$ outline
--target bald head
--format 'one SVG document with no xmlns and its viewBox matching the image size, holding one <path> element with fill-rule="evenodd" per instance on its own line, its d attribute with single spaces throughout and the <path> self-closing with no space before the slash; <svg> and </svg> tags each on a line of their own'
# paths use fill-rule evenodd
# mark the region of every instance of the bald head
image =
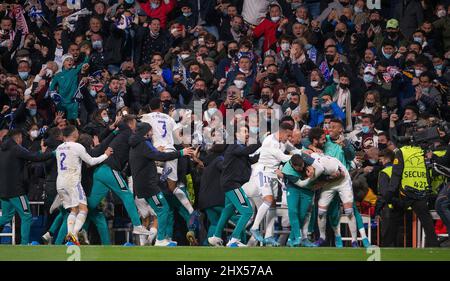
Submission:
<svg viewBox="0 0 450 281">
<path fill-rule="evenodd" d="M 292 135 L 291 139 L 290 140 L 291 144 L 296 145 L 300 144 L 302 137 L 301 131 L 298 129 L 294 129 Z"/>
</svg>

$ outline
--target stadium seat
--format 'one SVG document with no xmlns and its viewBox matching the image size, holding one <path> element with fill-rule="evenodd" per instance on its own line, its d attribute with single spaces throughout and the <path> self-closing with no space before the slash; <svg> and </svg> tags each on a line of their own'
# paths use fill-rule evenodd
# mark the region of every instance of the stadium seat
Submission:
<svg viewBox="0 0 450 281">
<path fill-rule="evenodd" d="M 420 220 L 417 219 L 417 247 L 420 248 L 425 248 L 425 232 L 422 226 L 421 225 Z M 439 220 L 440 218 L 438 214 L 435 210 L 430 210 L 430 213 L 434 221 Z M 448 237 L 448 234 L 439 234 L 436 236 L 441 237 Z"/>
<path fill-rule="evenodd" d="M 370 215 L 362 214 L 361 215 L 364 225 L 367 224 L 367 237 L 370 243 L 371 241 L 371 219 Z M 349 221 L 347 216 L 343 215 L 341 215 L 340 222 L 341 227 L 343 224 L 348 225 L 348 223 Z M 349 236 L 344 236 L 344 234 L 342 232 L 342 240 L 345 241 L 352 241 L 351 235 Z M 360 236 L 359 235 L 359 231 L 358 234 L 357 240 L 360 241 L 362 240 Z M 346 233 L 350 233 L 350 231 L 346 232 L 343 232 Z"/>
<path fill-rule="evenodd" d="M 15 245 L 15 217 L 13 217 L 11 224 L 11 232 L 7 233 L 0 233 L 0 237 L 11 237 L 12 245 Z M 2 215 L 2 211 L 0 208 L 0 216 Z"/>
</svg>

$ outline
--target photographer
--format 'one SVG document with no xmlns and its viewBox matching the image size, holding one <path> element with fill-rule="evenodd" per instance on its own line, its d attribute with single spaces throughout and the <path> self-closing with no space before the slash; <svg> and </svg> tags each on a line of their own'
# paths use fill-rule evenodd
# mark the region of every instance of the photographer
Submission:
<svg viewBox="0 0 450 281">
<path fill-rule="evenodd" d="M 225 101 L 225 102 L 220 105 L 219 109 L 221 112 L 224 119 L 224 121 L 226 117 L 226 113 L 227 109 L 233 109 L 231 110 L 242 109 L 244 112 L 252 108 L 252 104 L 246 99 L 242 97 L 241 90 L 240 90 L 235 86 L 230 86 L 227 90 L 227 97 Z"/>
<path fill-rule="evenodd" d="M 435 247 L 439 246 L 434 228 L 433 220 L 427 206 L 428 195 L 428 191 L 430 187 L 428 171 L 425 164 L 424 151 L 420 146 L 408 144 L 397 150 L 393 164 L 391 180 L 386 195 L 386 201 L 388 204 L 392 203 L 402 210 L 411 207 L 418 217 L 424 229 L 426 237 L 426 247 Z M 398 190 L 400 198 L 395 198 L 394 195 Z"/>
</svg>

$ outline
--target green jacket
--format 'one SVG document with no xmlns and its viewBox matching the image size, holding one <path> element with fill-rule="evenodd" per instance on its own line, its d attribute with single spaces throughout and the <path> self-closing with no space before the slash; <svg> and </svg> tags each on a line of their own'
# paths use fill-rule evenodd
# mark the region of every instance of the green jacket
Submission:
<svg viewBox="0 0 450 281">
<path fill-rule="evenodd" d="M 300 173 L 299 173 L 294 169 L 290 163 L 290 161 L 289 161 L 283 166 L 282 170 L 283 176 L 284 174 L 284 180 L 287 188 L 301 188 L 294 184 L 296 182 L 303 179 Z"/>
<path fill-rule="evenodd" d="M 55 91 L 57 87 L 58 94 L 62 97 L 62 103 L 69 104 L 74 102 L 73 98 L 77 90 L 79 81 L 78 80 L 78 75 L 81 71 L 83 64 L 88 62 L 89 58 L 86 56 L 83 62 L 76 67 L 69 69 L 64 69 L 60 72 L 55 75 L 50 84 L 49 91 Z"/>
</svg>

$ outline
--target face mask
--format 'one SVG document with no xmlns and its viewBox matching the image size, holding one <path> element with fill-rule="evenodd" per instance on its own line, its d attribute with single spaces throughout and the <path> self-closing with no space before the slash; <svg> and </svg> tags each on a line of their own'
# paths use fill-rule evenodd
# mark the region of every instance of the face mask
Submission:
<svg viewBox="0 0 450 281">
<path fill-rule="evenodd" d="M 296 109 L 298 106 L 296 103 L 290 102 L 289 104 L 289 108 L 292 110 Z"/>
<path fill-rule="evenodd" d="M 369 162 L 374 165 L 375 164 L 379 163 L 378 162 L 378 161 L 373 159 L 369 159 Z"/>
<path fill-rule="evenodd" d="M 257 134 L 259 131 L 259 127 L 249 127 L 249 130 L 251 134 Z"/>
<path fill-rule="evenodd" d="M 157 3 L 151 3 L 151 8 L 154 9 L 158 8 L 159 6 L 159 4 Z"/>
<path fill-rule="evenodd" d="M 396 38 L 398 33 L 396 32 L 388 32 L 388 37 L 392 39 L 392 38 Z"/>
<path fill-rule="evenodd" d="M 368 83 L 372 83 L 374 80 L 374 76 L 373 76 L 369 74 L 364 74 L 363 78 L 364 82 Z"/>
<path fill-rule="evenodd" d="M 311 87 L 315 88 L 318 87 L 319 83 L 319 81 L 311 81 Z"/>
<path fill-rule="evenodd" d="M 359 7 L 355 6 L 354 9 L 355 13 L 358 14 L 363 12 L 363 9 Z"/>
<path fill-rule="evenodd" d="M 209 108 L 207 111 L 209 116 L 210 116 L 214 115 L 217 111 L 217 108 Z"/>
<path fill-rule="evenodd" d="M 185 17 L 188 17 L 192 15 L 192 12 L 187 12 L 189 13 L 183 13 L 184 18 Z"/>
<path fill-rule="evenodd" d="M 326 112 L 330 110 L 330 105 L 327 103 L 322 103 L 321 105 L 322 111 Z"/>
<path fill-rule="evenodd" d="M 415 73 L 416 77 L 420 77 L 420 76 L 423 72 L 423 71 L 419 69 L 415 69 Z"/>
<path fill-rule="evenodd" d="M 39 131 L 37 130 L 34 130 L 30 131 L 30 136 L 33 138 L 37 138 L 39 135 Z"/>
<path fill-rule="evenodd" d="M 239 68 L 239 71 L 245 74 L 247 74 L 251 71 L 249 70 L 245 70 L 241 68 Z"/>
<path fill-rule="evenodd" d="M 106 117 L 102 117 L 102 119 L 105 123 L 109 123 L 109 116 L 104 116 Z"/>
<path fill-rule="evenodd" d="M 267 77 L 269 81 L 273 82 L 276 81 L 277 77 L 277 74 L 271 73 L 269 73 Z"/>
<path fill-rule="evenodd" d="M 151 79 L 147 78 L 149 79 L 146 79 L 142 78 L 141 81 L 145 84 L 146 84 L 150 83 Z"/>
<path fill-rule="evenodd" d="M 300 18 L 297 17 L 296 19 L 298 23 L 303 24 L 305 24 L 306 23 L 304 19 Z"/>
<path fill-rule="evenodd" d="M 349 85 L 348 84 L 344 84 L 340 83 L 340 85 L 339 85 L 341 89 L 345 89 L 344 90 L 349 88 Z"/>
<path fill-rule="evenodd" d="M 197 72 L 191 72 L 190 75 L 191 78 L 193 79 L 197 78 L 198 75 L 199 77 L 199 73 Z"/>
<path fill-rule="evenodd" d="M 231 51 L 230 49 L 228 53 L 230 58 L 231 58 L 235 57 L 238 51 L 239 50 L 236 50 L 232 49 Z"/>
<path fill-rule="evenodd" d="M 328 63 L 330 63 L 334 61 L 335 57 L 334 55 L 327 55 L 325 56 Z"/>
<path fill-rule="evenodd" d="M 365 134 L 369 133 L 369 129 L 370 130 L 368 126 L 362 126 L 362 132 Z"/>
<path fill-rule="evenodd" d="M 189 54 L 181 54 L 180 56 L 182 60 L 184 60 L 188 58 L 189 56 Z"/>
<path fill-rule="evenodd" d="M 270 95 L 261 95 L 261 99 L 263 102 L 267 102 L 270 101 Z"/>
<path fill-rule="evenodd" d="M 374 103 L 366 102 L 366 106 L 369 108 L 375 107 L 374 106 L 375 104 Z"/>
<path fill-rule="evenodd" d="M 282 43 L 281 45 L 281 49 L 284 51 L 289 51 L 290 47 L 290 44 L 288 43 Z"/>
<path fill-rule="evenodd" d="M 446 16 L 447 14 L 445 10 L 440 10 L 437 12 L 437 16 L 440 18 L 442 18 Z"/>
<path fill-rule="evenodd" d="M 378 143 L 378 147 L 381 151 L 382 150 L 387 148 L 387 144 Z"/>
<path fill-rule="evenodd" d="M 271 17 L 271 20 L 274 22 L 278 22 L 280 19 L 280 17 L 278 16 L 276 17 Z"/>
<path fill-rule="evenodd" d="M 308 52 L 311 48 L 312 50 L 313 45 L 312 47 L 312 44 L 307 44 L 306 43 L 305 48 Z"/>
<path fill-rule="evenodd" d="M 99 109 L 104 109 L 108 108 L 108 103 L 99 103 L 98 105 Z"/>
<path fill-rule="evenodd" d="M 344 32 L 340 30 L 339 30 L 335 32 L 336 37 L 341 38 L 345 36 L 345 32 Z"/>
<path fill-rule="evenodd" d="M 18 72 L 19 75 L 22 80 L 26 80 L 28 78 L 29 74 L 28 72 Z"/>
<path fill-rule="evenodd" d="M 34 117 L 37 113 L 37 109 L 28 109 L 28 110 L 30 114 L 30 115 Z"/>
<path fill-rule="evenodd" d="M 98 40 L 97 41 L 93 41 L 92 43 L 92 47 L 97 50 L 102 49 L 102 41 Z"/>
<path fill-rule="evenodd" d="M 372 26 L 376 27 L 380 25 L 381 21 L 379 20 L 371 20 L 370 22 Z"/>
<path fill-rule="evenodd" d="M 422 94 L 427 95 L 429 94 L 430 90 L 430 88 L 422 88 Z"/>
<path fill-rule="evenodd" d="M 382 49 L 382 53 L 386 59 L 390 59 L 392 56 L 392 54 L 386 54 L 383 48 Z"/>
<path fill-rule="evenodd" d="M 237 32 L 236 33 L 240 32 L 240 31 L 242 27 L 239 25 L 235 25 L 237 26 L 232 26 L 233 31 Z"/>
<path fill-rule="evenodd" d="M 235 86 L 239 89 L 243 89 L 245 87 L 246 83 L 246 81 L 240 80 L 234 80 L 234 82 Z"/>
<path fill-rule="evenodd" d="M 422 44 L 423 41 L 421 37 L 414 37 L 413 40 L 418 43 L 421 44 Z"/>
<path fill-rule="evenodd" d="M 90 89 L 89 92 L 92 97 L 94 97 L 98 94 L 97 93 L 94 89 Z"/>
<path fill-rule="evenodd" d="M 436 71 L 441 70 L 441 72 L 444 68 L 445 67 L 441 64 L 439 65 L 435 65 L 434 67 Z"/>
</svg>

